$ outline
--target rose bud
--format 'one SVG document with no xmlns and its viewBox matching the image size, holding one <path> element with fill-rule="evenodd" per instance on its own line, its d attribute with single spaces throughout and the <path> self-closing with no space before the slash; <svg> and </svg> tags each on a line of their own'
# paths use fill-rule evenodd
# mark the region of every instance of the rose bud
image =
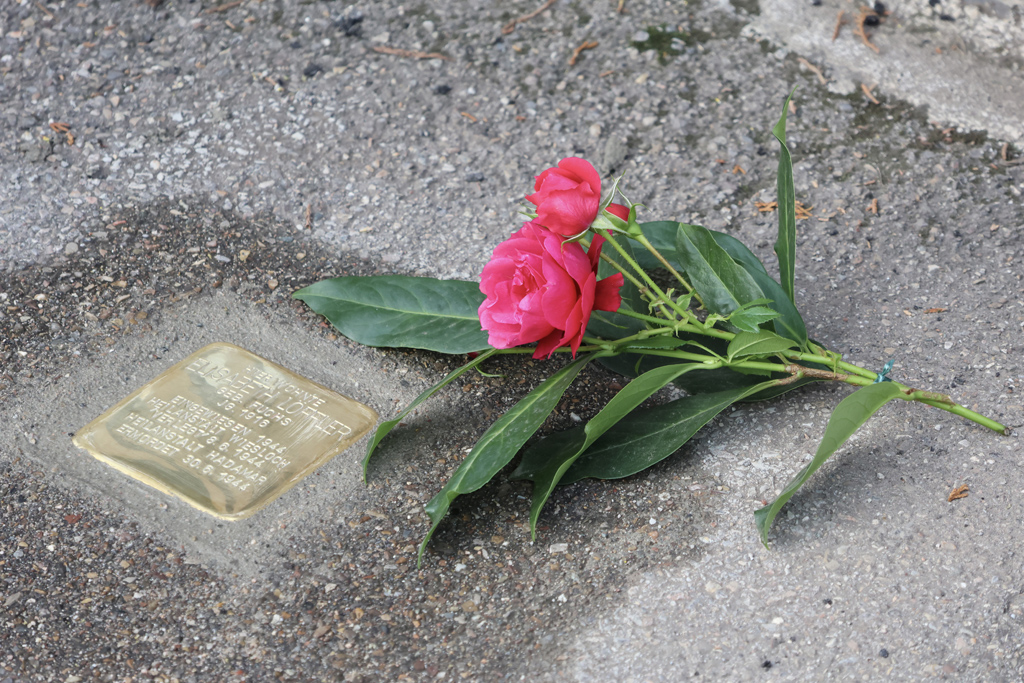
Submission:
<svg viewBox="0 0 1024 683">
<path fill-rule="evenodd" d="M 535 192 L 525 198 L 538 207 L 535 222 L 558 234 L 569 237 L 577 235 L 588 229 L 597 216 L 600 202 L 601 183 L 599 174 L 589 162 L 574 156 L 560 160 L 557 167 L 547 169 L 535 178 Z"/>
</svg>

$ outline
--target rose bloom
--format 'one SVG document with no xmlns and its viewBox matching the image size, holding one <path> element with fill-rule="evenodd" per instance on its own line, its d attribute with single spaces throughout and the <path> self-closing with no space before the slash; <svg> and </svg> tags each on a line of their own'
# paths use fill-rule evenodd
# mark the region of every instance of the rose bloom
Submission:
<svg viewBox="0 0 1024 683">
<path fill-rule="evenodd" d="M 601 183 L 599 174 L 589 162 L 574 156 L 560 160 L 556 168 L 548 168 L 535 178 L 535 192 L 525 198 L 538 207 L 535 222 L 560 235 L 569 236 L 577 235 L 588 229 L 597 216 L 600 202 Z"/>
<path fill-rule="evenodd" d="M 495 348 L 508 348 L 539 341 L 533 358 L 549 357 L 557 348 L 569 345 L 575 357 L 593 310 L 617 311 L 621 303 L 619 291 L 623 284 L 623 276 L 619 272 L 598 282 L 596 274 L 603 238 L 596 235 L 587 253 L 578 243 L 570 242 L 534 222 L 528 222 L 507 240 L 497 246 L 482 272 L 480 289 L 487 297 L 479 309 L 480 324 L 489 334 L 488 343 Z"/>
</svg>

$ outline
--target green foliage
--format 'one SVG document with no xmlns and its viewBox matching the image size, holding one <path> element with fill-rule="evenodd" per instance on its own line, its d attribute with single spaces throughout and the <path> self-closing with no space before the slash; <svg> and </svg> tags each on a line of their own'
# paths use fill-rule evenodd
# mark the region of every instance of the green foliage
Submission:
<svg viewBox="0 0 1024 683">
<path fill-rule="evenodd" d="M 513 478 L 530 479 L 534 482 L 530 520 L 531 534 L 535 538 L 537 520 L 543 506 L 564 474 L 580 455 L 600 437 L 646 399 L 681 375 L 700 366 L 692 363 L 672 365 L 654 369 L 638 377 L 621 390 L 611 401 L 580 430 L 568 432 L 572 437 L 561 440 L 555 450 L 546 443 L 526 451 Z"/>
<path fill-rule="evenodd" d="M 676 221 L 653 221 L 639 224 L 643 233 L 655 249 L 670 263 L 678 270 L 683 271 L 684 269 L 676 249 L 676 234 L 680 223 Z M 653 272 L 664 267 L 651 253 L 645 250 L 637 252 L 635 256 L 639 265 L 648 272 Z"/>
<path fill-rule="evenodd" d="M 768 388 L 777 383 L 773 380 L 746 387 L 685 397 L 647 409 L 636 410 L 609 430 L 588 449 L 561 478 L 561 484 L 569 484 L 585 478 L 612 479 L 627 477 L 650 467 L 674 453 L 705 425 L 724 409 L 747 396 Z"/>
<path fill-rule="evenodd" d="M 452 354 L 458 354 L 488 349 L 487 334 L 481 329 L 477 310 L 485 299 L 476 282 L 390 275 L 371 277 L 340 277 L 324 280 L 299 290 L 293 294 L 294 298 L 304 301 L 311 309 L 327 318 L 335 328 L 350 339 L 369 346 L 414 348 Z"/>
<path fill-rule="evenodd" d="M 420 546 L 418 560 L 422 560 L 422 555 L 431 536 L 457 496 L 477 490 L 485 484 L 512 459 L 529 438 L 533 435 L 554 409 L 562 396 L 585 365 L 598 354 L 588 354 L 575 360 L 552 375 L 520 401 L 487 430 L 438 494 L 427 503 L 426 508 L 432 524 Z"/>
<path fill-rule="evenodd" d="M 795 302 L 795 194 L 791 156 L 786 144 L 786 118 L 790 101 L 793 93 L 791 93 L 784 105 L 781 117 L 772 132 L 781 145 L 777 177 L 777 210 L 779 223 L 777 240 L 773 249 L 779 258 L 780 282 L 784 291 L 791 301 Z"/>
<path fill-rule="evenodd" d="M 727 317 L 745 305 L 763 298 L 763 293 L 745 269 L 734 261 L 728 253 L 718 245 L 709 231 L 702 227 L 680 223 L 678 227 L 676 239 L 677 251 L 691 284 L 701 298 L 709 313 Z"/>
<path fill-rule="evenodd" d="M 777 514 L 807 480 L 883 405 L 897 398 L 916 401 L 958 414 L 1003 434 L 1005 426 L 954 403 L 948 396 L 911 389 L 894 381 L 869 384 L 875 376 L 811 341 L 795 300 L 795 201 L 792 161 L 785 140 L 789 98 L 773 131 L 781 146 L 777 178 L 779 226 L 775 249 L 779 262 L 779 282 L 771 277 L 760 260 L 734 236 L 675 221 L 634 222 L 638 205 L 631 204 L 628 221 L 602 213 L 591 227 L 592 233 L 609 239 L 596 275 L 601 280 L 621 270 L 626 277 L 619 311 L 592 313 L 579 357 L 555 372 L 489 427 L 448 481 L 425 507 L 432 523 L 419 548 L 419 559 L 457 496 L 480 489 L 507 465 L 545 422 L 581 370 L 592 360 L 632 380 L 584 425 L 536 440 L 525 452 L 512 477 L 534 482 L 530 516 L 531 536 L 535 536 L 539 517 L 556 486 L 586 478 L 613 479 L 634 475 L 673 454 L 719 413 L 737 402 L 767 400 L 815 381 L 843 381 L 861 387 L 837 405 L 814 457 L 772 503 L 755 512 L 755 522 L 764 545 Z M 380 424 L 369 443 L 363 464 L 365 478 L 369 460 L 385 437 L 430 396 L 495 355 L 522 351 L 490 349 L 476 313 L 484 299 L 476 283 L 390 275 L 378 277 L 339 277 L 311 285 L 294 293 L 349 338 L 368 345 L 417 348 L 452 354 L 486 350 L 425 391 L 395 417 Z M 682 398 L 644 409 L 639 406 L 670 383 L 688 393 Z M 617 179 L 600 206 L 606 207 L 619 193 Z M 523 299 L 532 307 L 543 297 Z"/>
<path fill-rule="evenodd" d="M 786 339 L 766 330 L 760 330 L 756 332 L 743 332 L 737 335 L 729 344 L 727 350 L 727 357 L 729 361 L 744 357 L 773 355 L 791 349 L 797 345 L 793 340 Z"/>
<path fill-rule="evenodd" d="M 394 418 L 380 423 L 377 428 L 368 446 L 363 462 L 363 477 L 365 482 L 367 478 L 367 472 L 370 459 L 380 442 L 404 419 L 418 406 L 442 388 L 466 372 L 478 366 L 496 353 L 497 349 L 492 349 L 481 354 L 463 366 L 449 373 L 446 377 L 423 392 Z"/>
<path fill-rule="evenodd" d="M 789 483 L 780 495 L 770 504 L 755 511 L 755 520 L 763 545 L 768 546 L 768 533 L 777 514 L 796 492 L 824 462 L 842 446 L 856 430 L 884 405 L 894 399 L 904 397 L 901 387 L 897 383 L 883 382 L 862 387 L 841 401 L 833 411 L 821 442 L 814 457 Z"/>
<path fill-rule="evenodd" d="M 761 325 L 779 316 L 777 312 L 764 305 L 771 302 L 764 297 L 744 304 L 730 315 L 727 320 L 733 326 L 744 332 L 754 333 L 759 330 Z"/>
<path fill-rule="evenodd" d="M 807 348 L 808 336 L 804 322 L 793 302 L 778 283 L 768 274 L 761 261 L 741 242 L 730 235 L 721 232 L 711 231 L 716 242 L 739 264 L 747 271 L 768 300 L 768 307 L 778 313 L 778 317 L 771 321 L 771 325 L 776 333 L 793 340 L 802 348 Z"/>
</svg>

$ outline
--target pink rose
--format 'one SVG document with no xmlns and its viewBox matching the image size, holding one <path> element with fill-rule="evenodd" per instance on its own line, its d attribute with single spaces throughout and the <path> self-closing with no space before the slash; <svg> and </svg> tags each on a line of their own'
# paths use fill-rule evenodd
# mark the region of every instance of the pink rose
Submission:
<svg viewBox="0 0 1024 683">
<path fill-rule="evenodd" d="M 623 276 L 619 272 L 598 282 L 596 274 L 603 238 L 596 235 L 587 253 L 578 243 L 564 241 L 563 237 L 533 222 L 526 222 L 522 228 L 495 248 L 492 258 L 482 270 L 480 289 L 487 297 L 479 309 L 480 324 L 489 334 L 488 343 L 495 348 L 509 348 L 533 342 L 539 342 L 533 358 L 549 357 L 559 347 L 569 345 L 575 357 L 593 310 L 616 311 L 622 302 L 619 291 L 623 284 Z"/>
<path fill-rule="evenodd" d="M 630 208 L 623 205 L 615 203 L 611 203 L 606 207 L 606 211 L 627 222 L 628 220 Z"/>
<path fill-rule="evenodd" d="M 560 160 L 556 168 L 548 168 L 535 178 L 535 193 L 525 197 L 538 208 L 535 222 L 562 236 L 574 236 L 588 229 L 597 216 L 600 202 L 601 183 L 599 174 L 590 163 L 580 158 L 572 157 Z"/>
</svg>

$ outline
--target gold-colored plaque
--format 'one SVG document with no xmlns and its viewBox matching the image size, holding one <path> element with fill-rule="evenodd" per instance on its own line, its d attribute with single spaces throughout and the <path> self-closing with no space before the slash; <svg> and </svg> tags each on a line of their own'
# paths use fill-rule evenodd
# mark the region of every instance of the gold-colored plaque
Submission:
<svg viewBox="0 0 1024 683">
<path fill-rule="evenodd" d="M 365 434 L 378 420 L 375 410 L 317 384 L 237 346 L 225 343 L 215 343 L 200 349 L 117 404 L 74 435 L 74 443 L 98 459 L 163 492 L 173 494 L 196 508 L 223 519 L 238 520 L 252 515 Z"/>
</svg>

